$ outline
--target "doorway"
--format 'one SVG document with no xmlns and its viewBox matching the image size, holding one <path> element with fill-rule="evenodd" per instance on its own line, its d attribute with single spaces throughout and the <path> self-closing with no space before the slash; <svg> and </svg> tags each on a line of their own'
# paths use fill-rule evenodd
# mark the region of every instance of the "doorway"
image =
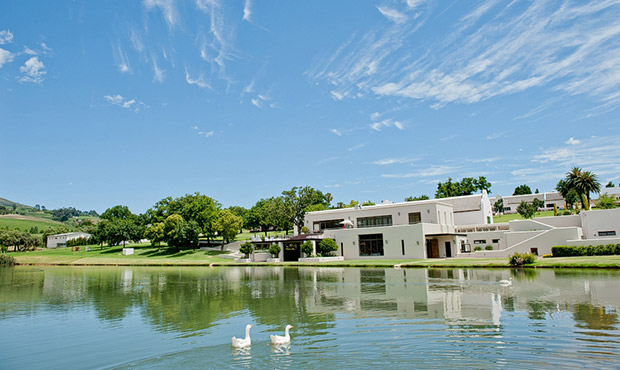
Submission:
<svg viewBox="0 0 620 370">
<path fill-rule="evenodd" d="M 298 261 L 300 257 L 300 244 L 298 243 L 285 243 L 284 246 L 284 250 L 283 257 L 284 261 Z"/>
<path fill-rule="evenodd" d="M 434 239 L 427 239 L 427 258 L 439 258 L 439 245 L 438 240 Z"/>
<path fill-rule="evenodd" d="M 447 258 L 453 257 L 452 256 L 451 243 L 450 241 L 446 241 L 445 244 L 445 254 Z"/>
</svg>

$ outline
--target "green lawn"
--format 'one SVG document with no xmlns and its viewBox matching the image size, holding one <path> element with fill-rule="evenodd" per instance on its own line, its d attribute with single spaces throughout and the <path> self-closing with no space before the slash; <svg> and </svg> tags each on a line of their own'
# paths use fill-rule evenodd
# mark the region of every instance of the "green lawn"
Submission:
<svg viewBox="0 0 620 370">
<path fill-rule="evenodd" d="M 216 251 L 185 250 L 178 252 L 164 246 L 158 251 L 158 247 L 152 247 L 148 244 L 130 244 L 126 246 L 134 248 L 134 255 L 122 256 L 122 246 L 108 247 L 101 249 L 99 245 L 82 246 L 80 251 L 74 252 L 69 248 L 46 249 L 28 252 L 11 252 L 6 254 L 15 257 L 18 264 L 65 264 L 88 265 L 208 265 L 215 262 L 224 263 L 232 261 L 219 257 L 222 252 Z M 91 250 L 87 251 L 90 246 Z"/>
<path fill-rule="evenodd" d="M 524 218 L 520 216 L 517 212 L 513 214 L 507 214 L 495 216 L 493 218 L 493 222 L 496 223 L 503 223 L 508 222 L 512 220 L 523 220 Z M 554 216 L 553 211 L 540 211 L 542 212 L 537 212 L 534 217 L 552 217 Z M 562 216 L 557 216 L 560 217 Z"/>
<path fill-rule="evenodd" d="M 0 228 L 3 229 L 9 228 L 10 229 L 18 229 L 21 231 L 28 232 L 31 228 L 36 226 L 39 230 L 39 232 L 42 232 L 49 227 L 57 227 L 63 224 L 60 222 L 49 219 L 37 217 L 30 216 L 10 215 L 2 215 L 0 218 Z"/>
</svg>

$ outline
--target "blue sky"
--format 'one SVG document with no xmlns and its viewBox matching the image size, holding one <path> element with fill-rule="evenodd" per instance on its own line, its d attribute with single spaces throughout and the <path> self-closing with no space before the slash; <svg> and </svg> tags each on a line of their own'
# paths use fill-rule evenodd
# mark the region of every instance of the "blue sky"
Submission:
<svg viewBox="0 0 620 370">
<path fill-rule="evenodd" d="M 134 212 L 142 212 L 164 197 L 200 191 L 227 205 L 251 206 L 260 198 L 272 196 L 296 185 L 308 185 L 333 194 L 335 201 L 402 201 L 407 195 L 434 194 L 437 182 L 469 176 L 487 176 L 494 194 L 510 194 L 519 183 L 548 192 L 574 164 L 595 172 L 603 182 L 620 180 L 620 1 L 611 1 L 279 1 L 231 0 L 55 1 L 51 2 L 6 0 L 0 3 L 0 196 L 27 204 L 42 204 L 50 208 L 66 206 L 102 211 L 116 204 L 128 205 Z"/>
</svg>

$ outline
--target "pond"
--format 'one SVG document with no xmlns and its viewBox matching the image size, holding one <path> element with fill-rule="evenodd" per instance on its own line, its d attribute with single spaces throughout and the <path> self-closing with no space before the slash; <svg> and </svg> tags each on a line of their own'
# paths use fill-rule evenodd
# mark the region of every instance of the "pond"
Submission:
<svg viewBox="0 0 620 370">
<path fill-rule="evenodd" d="M 307 369 L 368 368 L 392 369 L 411 368 L 547 368 L 618 367 L 620 351 L 620 272 L 606 270 L 398 269 L 247 267 L 140 267 L 17 267 L 0 269 L 0 369 L 89 369 L 250 368 Z M 231 336 L 242 337 L 247 323 L 251 324 L 252 347 L 240 350 L 231 348 Z M 271 346 L 269 334 L 282 335 L 286 324 L 292 324 L 290 345 Z M 502 286 L 499 281 L 511 277 L 512 286 Z"/>
</svg>

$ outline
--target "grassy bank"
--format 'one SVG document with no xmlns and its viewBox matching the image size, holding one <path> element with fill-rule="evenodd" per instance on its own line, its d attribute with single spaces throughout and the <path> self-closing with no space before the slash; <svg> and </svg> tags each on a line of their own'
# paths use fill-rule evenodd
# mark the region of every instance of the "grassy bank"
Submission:
<svg viewBox="0 0 620 370">
<path fill-rule="evenodd" d="M 170 265 L 208 265 L 214 263 L 224 263 L 232 261 L 219 257 L 221 252 L 214 251 L 184 250 L 180 252 L 163 247 L 162 248 L 152 247 L 148 244 L 132 244 L 127 246 L 134 248 L 134 255 L 122 256 L 122 246 L 100 248 L 96 245 L 82 246 L 80 251 L 73 251 L 69 248 L 48 249 L 28 252 L 15 252 L 6 254 L 15 257 L 17 264 L 30 265 L 34 264 L 53 265 L 159 265 L 163 266 Z"/>
<path fill-rule="evenodd" d="M 17 264 L 28 265 L 145 265 L 154 266 L 182 266 L 211 265 L 219 266 L 230 265 L 271 266 L 313 266 L 336 267 L 392 267 L 397 264 L 404 268 L 509 268 L 508 258 L 463 258 L 412 260 L 383 260 L 379 259 L 365 260 L 351 260 L 316 263 L 285 262 L 281 263 L 251 263 L 239 264 L 230 259 L 220 257 L 223 252 L 215 251 L 185 250 L 178 252 L 164 247 L 159 250 L 147 244 L 131 244 L 136 254 L 123 257 L 121 246 L 101 249 L 97 246 L 90 246 L 91 251 L 86 251 L 87 247 L 82 247 L 80 251 L 72 252 L 70 248 L 62 248 L 36 251 L 32 252 L 15 252 L 6 254 L 15 257 Z M 611 268 L 620 269 L 620 256 L 590 256 L 568 257 L 538 259 L 534 264 L 525 267 L 530 268 Z"/>
</svg>

